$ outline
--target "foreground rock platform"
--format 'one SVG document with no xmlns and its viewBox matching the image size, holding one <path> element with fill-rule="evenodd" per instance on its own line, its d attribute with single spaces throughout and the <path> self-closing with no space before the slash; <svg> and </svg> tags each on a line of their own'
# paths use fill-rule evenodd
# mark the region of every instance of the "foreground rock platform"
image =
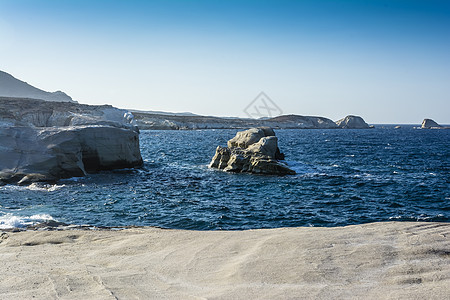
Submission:
<svg viewBox="0 0 450 300">
<path fill-rule="evenodd" d="M 237 299 L 447 299 L 450 282 L 450 223 L 398 222 L 388 222 L 330 228 L 307 227 L 238 231 L 203 231 L 169 230 L 154 228 L 138 228 L 122 230 L 89 230 L 35 231 L 0 233 L 0 259 L 2 263 L 0 270 L 0 299 Z"/>
<path fill-rule="evenodd" d="M 297 173 L 279 160 L 284 160 L 284 154 L 281 153 L 278 147 L 278 141 L 272 128 L 266 127 L 252 128 L 246 131 L 238 132 L 234 138 L 228 141 L 228 147 L 224 147 L 218 146 L 215 154 L 209 166 L 211 168 L 217 168 L 229 172 L 246 172 L 255 174 L 278 175 L 292 175 Z"/>
<path fill-rule="evenodd" d="M 98 171 L 125 168 L 133 168 L 142 165 L 142 160 L 139 147 L 139 132 L 130 113 L 110 106 L 92 106 L 66 102 L 49 102 L 40 100 L 26 99 L 0 98 L 0 183 L 13 183 L 26 184 L 38 181 L 56 181 L 62 178 L 77 177 Z"/>
</svg>

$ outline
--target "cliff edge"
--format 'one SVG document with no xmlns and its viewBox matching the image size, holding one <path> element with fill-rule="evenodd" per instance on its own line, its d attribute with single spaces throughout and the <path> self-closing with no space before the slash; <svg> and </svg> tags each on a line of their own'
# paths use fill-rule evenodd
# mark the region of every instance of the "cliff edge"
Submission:
<svg viewBox="0 0 450 300">
<path fill-rule="evenodd" d="M 36 181 L 56 181 L 62 178 L 78 177 L 98 171 L 122 168 L 131 168 L 143 165 L 139 147 L 139 132 L 131 113 L 111 106 L 98 106 L 82 105 L 70 102 L 50 102 L 34 99 L 0 98 L 0 183 L 12 183 L 25 184 Z"/>
</svg>

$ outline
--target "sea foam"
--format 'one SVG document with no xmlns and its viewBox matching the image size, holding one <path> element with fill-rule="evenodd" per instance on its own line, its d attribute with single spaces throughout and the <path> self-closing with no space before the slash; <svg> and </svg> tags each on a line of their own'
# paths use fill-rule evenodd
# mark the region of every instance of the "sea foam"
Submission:
<svg viewBox="0 0 450 300">
<path fill-rule="evenodd" d="M 17 216 L 9 213 L 4 215 L 0 216 L 0 229 L 23 228 L 29 226 L 46 221 L 53 220 L 55 219 L 51 216 L 47 214 L 38 214 L 30 216 Z"/>
</svg>

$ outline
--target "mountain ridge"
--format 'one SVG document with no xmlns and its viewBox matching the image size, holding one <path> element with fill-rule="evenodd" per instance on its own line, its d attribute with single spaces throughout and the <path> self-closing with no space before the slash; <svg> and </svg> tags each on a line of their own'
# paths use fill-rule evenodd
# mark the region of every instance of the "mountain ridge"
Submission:
<svg viewBox="0 0 450 300">
<path fill-rule="evenodd" d="M 0 70 L 0 96 L 6 97 L 23 98 L 37 99 L 41 100 L 57 102 L 76 102 L 69 96 L 65 93 L 61 91 L 49 92 L 42 90 L 31 85 L 26 82 L 16 78 L 10 74 L 6 72 Z"/>
</svg>

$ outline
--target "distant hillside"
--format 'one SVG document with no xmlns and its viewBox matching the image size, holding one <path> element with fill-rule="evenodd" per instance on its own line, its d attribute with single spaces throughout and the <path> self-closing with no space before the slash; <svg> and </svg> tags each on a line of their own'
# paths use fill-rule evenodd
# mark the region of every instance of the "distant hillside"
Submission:
<svg viewBox="0 0 450 300">
<path fill-rule="evenodd" d="M 16 78 L 6 72 L 0 71 L 0 96 L 6 97 L 23 98 L 41 99 L 41 100 L 61 102 L 75 102 L 72 98 L 63 92 L 59 91 L 53 92 L 54 93 L 44 91 L 32 86 L 27 83 Z"/>
<path fill-rule="evenodd" d="M 137 124 L 141 130 L 175 130 L 206 129 L 238 129 L 245 128 L 266 126 L 277 129 L 336 129 L 343 128 L 350 129 L 354 128 L 357 129 L 372 128 L 359 117 L 349 116 L 343 119 L 348 120 L 345 127 L 337 124 L 331 120 L 323 117 L 292 115 L 285 115 L 267 119 L 229 118 L 223 118 L 219 117 L 195 115 L 191 116 L 181 115 L 172 115 L 144 112 L 133 111 Z M 354 121 L 354 119 L 361 120 L 365 127 Z"/>
<path fill-rule="evenodd" d="M 156 115 L 154 114 L 158 115 L 177 116 L 199 116 L 199 115 L 189 112 L 178 112 L 180 113 L 174 112 L 155 111 L 150 111 L 134 110 L 130 110 L 130 112 L 135 113 L 149 114 Z"/>
</svg>

